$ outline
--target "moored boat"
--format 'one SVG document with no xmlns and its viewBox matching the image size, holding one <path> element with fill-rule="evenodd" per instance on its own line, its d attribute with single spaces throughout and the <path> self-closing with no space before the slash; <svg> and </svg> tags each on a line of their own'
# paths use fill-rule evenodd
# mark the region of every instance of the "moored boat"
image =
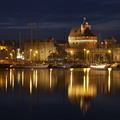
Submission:
<svg viewBox="0 0 120 120">
<path fill-rule="evenodd" d="M 105 64 L 97 64 L 95 65 L 90 65 L 90 68 L 95 69 L 106 69 L 107 68 Z"/>
<path fill-rule="evenodd" d="M 27 64 L 29 63 L 25 64 L 16 64 L 11 67 L 14 68 L 36 68 L 34 69 L 42 68 L 46 68 L 50 65 L 48 64 L 44 64 L 32 63 Z"/>
<path fill-rule="evenodd" d="M 88 68 L 90 66 L 86 64 L 74 64 L 70 67 L 73 68 Z"/>
<path fill-rule="evenodd" d="M 56 65 L 54 66 L 52 67 L 54 68 L 71 68 L 71 65 Z"/>
<path fill-rule="evenodd" d="M 2 63 L 4 64 L 0 64 L 0 68 L 9 68 L 13 65 L 11 64 L 6 64 Z"/>
</svg>

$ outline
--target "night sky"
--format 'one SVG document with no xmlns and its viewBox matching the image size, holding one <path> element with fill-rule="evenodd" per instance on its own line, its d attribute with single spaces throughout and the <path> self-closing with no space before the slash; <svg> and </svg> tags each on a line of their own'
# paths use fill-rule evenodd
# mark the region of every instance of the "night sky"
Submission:
<svg viewBox="0 0 120 120">
<path fill-rule="evenodd" d="M 21 34 L 22 39 L 30 39 L 31 35 L 30 36 L 31 27 L 33 32 L 33 37 L 34 39 L 38 38 L 45 39 L 52 37 L 56 39 L 57 40 L 66 40 L 67 37 L 72 27 L 77 27 L 81 25 L 83 21 L 83 18 L 86 17 L 86 21 L 91 25 L 92 25 L 92 32 L 96 35 L 101 34 L 101 40 L 103 40 L 109 37 L 109 36 L 113 36 L 117 41 L 117 43 L 120 43 L 120 0 L 1 0 L 0 3 L 0 40 L 4 40 L 8 39 L 13 40 L 19 40 L 20 36 L 20 32 Z"/>
</svg>

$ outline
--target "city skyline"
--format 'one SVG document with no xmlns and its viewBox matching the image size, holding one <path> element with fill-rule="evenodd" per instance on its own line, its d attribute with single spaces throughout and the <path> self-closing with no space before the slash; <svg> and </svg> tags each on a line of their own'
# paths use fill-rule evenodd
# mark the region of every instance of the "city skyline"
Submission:
<svg viewBox="0 0 120 120">
<path fill-rule="evenodd" d="M 119 33 L 120 29 L 119 25 L 120 19 L 119 21 L 120 15 L 119 16 L 120 7 L 119 9 L 120 1 L 118 0 L 107 0 L 103 1 L 103 0 L 98 1 L 92 0 L 80 0 L 82 1 L 76 0 L 72 1 L 64 0 L 59 1 L 53 0 L 30 0 L 22 1 L 24 0 L 18 1 L 14 0 L 8 1 L 10 0 L 3 0 L 5 1 L 1 1 L 0 8 L 0 40 L 12 39 L 19 40 L 19 33 L 21 32 L 23 40 L 24 39 L 30 39 L 31 35 L 30 34 L 31 26 L 33 29 L 33 38 L 38 38 L 38 34 L 39 34 L 39 38 L 44 39 L 51 37 L 55 38 L 57 40 L 64 40 L 64 33 L 66 33 L 66 39 L 69 34 L 72 27 L 76 27 L 81 25 L 83 21 L 83 18 L 86 18 L 86 20 L 92 27 L 92 31 L 97 37 L 100 32 L 101 36 L 101 40 L 103 40 L 110 36 L 113 36 L 117 41 L 117 43 L 120 43 L 120 35 Z M 39 32 L 38 29 L 38 24 L 39 26 Z"/>
</svg>

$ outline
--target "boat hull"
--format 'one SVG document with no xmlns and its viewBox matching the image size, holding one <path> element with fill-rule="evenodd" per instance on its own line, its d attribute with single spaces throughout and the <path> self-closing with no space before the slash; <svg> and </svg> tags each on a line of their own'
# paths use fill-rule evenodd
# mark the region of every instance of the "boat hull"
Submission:
<svg viewBox="0 0 120 120">
<path fill-rule="evenodd" d="M 0 68 L 10 68 L 12 64 L 0 64 Z"/>
<path fill-rule="evenodd" d="M 58 66 L 53 66 L 53 68 L 71 68 L 71 65 L 56 65 Z"/>
<path fill-rule="evenodd" d="M 106 65 L 90 65 L 90 68 L 95 69 L 106 69 Z"/>
<path fill-rule="evenodd" d="M 49 64 L 34 64 L 36 65 L 28 64 L 30 65 L 22 64 L 16 64 L 18 65 L 13 65 L 12 68 L 20 68 L 29 69 L 34 68 L 35 69 L 44 68 L 48 68 Z"/>
</svg>

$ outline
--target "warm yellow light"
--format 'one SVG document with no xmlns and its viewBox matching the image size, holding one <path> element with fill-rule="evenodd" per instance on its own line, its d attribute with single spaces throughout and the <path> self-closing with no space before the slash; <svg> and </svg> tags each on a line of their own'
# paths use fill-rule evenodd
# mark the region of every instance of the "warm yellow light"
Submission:
<svg viewBox="0 0 120 120">
<path fill-rule="evenodd" d="M 73 80 L 73 69 L 71 69 L 70 72 L 70 85 L 72 88 Z"/>
<path fill-rule="evenodd" d="M 36 55 L 38 52 L 39 51 L 35 51 Z"/>
<path fill-rule="evenodd" d="M 108 50 L 108 53 L 111 53 L 111 50 Z"/>
<path fill-rule="evenodd" d="M 32 94 L 32 79 L 30 77 L 30 94 Z"/>
<path fill-rule="evenodd" d="M 89 96 L 93 97 L 96 96 L 97 92 L 96 86 L 92 85 L 89 85 L 88 89 L 85 89 L 83 85 L 74 85 L 71 87 L 72 86 L 68 86 L 68 95 L 69 97 L 74 96 L 76 97 L 81 96 Z"/>
<path fill-rule="evenodd" d="M 22 71 L 22 86 L 24 86 L 24 71 Z"/>
<path fill-rule="evenodd" d="M 12 56 L 12 53 L 10 53 L 10 56 Z"/>
<path fill-rule="evenodd" d="M 111 72 L 112 68 L 108 68 L 108 90 L 110 93 L 111 85 Z"/>
<path fill-rule="evenodd" d="M 91 51 L 87 50 L 87 54 Z"/>
<path fill-rule="evenodd" d="M 84 74 L 86 72 L 87 68 L 83 68 Z"/>
<path fill-rule="evenodd" d="M 52 69 L 50 69 L 50 88 L 52 88 Z"/>
<path fill-rule="evenodd" d="M 36 71 L 35 76 L 36 74 L 36 78 L 35 81 L 36 79 L 35 85 L 36 89 L 38 85 L 38 81 L 37 70 Z"/>
<path fill-rule="evenodd" d="M 71 50 L 70 53 L 72 55 L 75 53 Z"/>
<path fill-rule="evenodd" d="M 73 68 L 70 68 L 70 71 L 73 71 Z"/>
</svg>

